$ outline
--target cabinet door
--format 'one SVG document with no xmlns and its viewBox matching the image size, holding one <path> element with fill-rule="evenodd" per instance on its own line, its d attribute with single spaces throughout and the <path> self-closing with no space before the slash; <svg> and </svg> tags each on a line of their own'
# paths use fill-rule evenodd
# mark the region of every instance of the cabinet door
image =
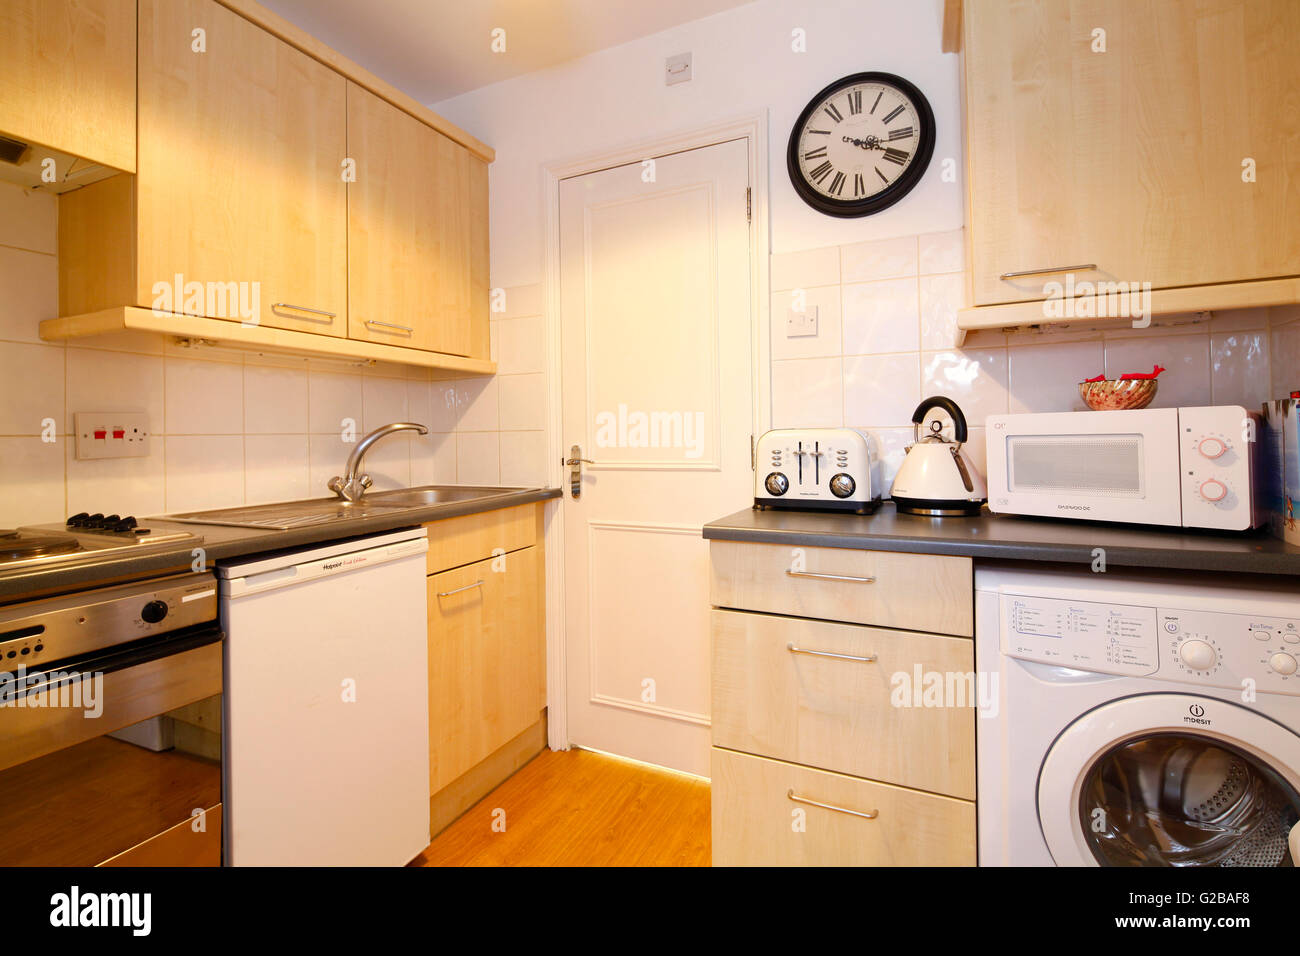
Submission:
<svg viewBox="0 0 1300 956">
<path fill-rule="evenodd" d="M 536 722 L 544 705 L 545 640 L 540 591 L 542 579 L 537 547 L 530 547 L 428 577 L 430 736 L 430 794 L 438 792 Z"/>
<path fill-rule="evenodd" d="M 348 147 L 356 166 L 356 181 L 348 186 L 349 337 L 368 341 L 487 358 L 487 298 L 486 165 L 458 144 L 366 90 L 348 84 Z"/>
<path fill-rule="evenodd" d="M 1291 0 L 1213 0 L 1192 4 L 1176 0 L 970 0 L 965 6 L 972 286 L 975 305 L 1042 299 L 1045 281 L 1064 279 L 1056 270 L 1070 269 L 1078 280 L 1144 283 L 1162 288 L 1294 275 L 1300 254 L 1300 112 L 1286 106 L 1300 82 L 1300 65 L 1287 40 L 1300 32 L 1300 5 Z M 1253 159 L 1254 182 L 1243 181 L 1243 164 Z M 1004 280 L 1003 274 L 1038 270 L 1042 273 Z"/>
<path fill-rule="evenodd" d="M 138 235 L 137 305 L 152 306 L 163 286 L 201 282 L 202 303 L 184 292 L 169 310 L 242 321 L 255 310 L 260 325 L 342 337 L 346 329 L 346 189 L 342 166 L 346 153 L 346 81 L 331 70 L 211 0 L 140 0 Z M 201 29 L 204 51 L 197 52 L 194 32 Z"/>
<path fill-rule="evenodd" d="M 0 6 L 0 131 L 10 136 L 130 172 L 136 169 L 135 144 L 136 0 L 6 0 Z"/>
</svg>

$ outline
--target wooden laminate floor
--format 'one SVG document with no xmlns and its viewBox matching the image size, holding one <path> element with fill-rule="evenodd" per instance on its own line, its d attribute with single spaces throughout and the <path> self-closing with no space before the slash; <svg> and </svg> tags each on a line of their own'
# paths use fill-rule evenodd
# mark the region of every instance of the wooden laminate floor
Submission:
<svg viewBox="0 0 1300 956">
<path fill-rule="evenodd" d="M 574 750 L 559 752 L 545 750 L 442 832 L 411 866 L 708 866 L 711 860 L 710 791 L 707 781 L 588 751 Z"/>
</svg>

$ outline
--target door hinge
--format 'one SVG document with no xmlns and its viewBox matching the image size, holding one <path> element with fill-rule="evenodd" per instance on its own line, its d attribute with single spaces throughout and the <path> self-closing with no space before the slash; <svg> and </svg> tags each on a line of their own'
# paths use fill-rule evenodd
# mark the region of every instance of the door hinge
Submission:
<svg viewBox="0 0 1300 956">
<path fill-rule="evenodd" d="M 752 187 L 747 187 L 746 192 L 746 212 L 747 222 L 752 222 Z"/>
</svg>

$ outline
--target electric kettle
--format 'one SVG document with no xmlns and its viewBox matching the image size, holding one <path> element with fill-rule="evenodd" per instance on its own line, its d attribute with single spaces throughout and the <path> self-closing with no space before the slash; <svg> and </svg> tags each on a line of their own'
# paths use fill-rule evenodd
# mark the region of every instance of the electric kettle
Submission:
<svg viewBox="0 0 1300 956">
<path fill-rule="evenodd" d="M 898 512 L 930 516 L 976 516 L 987 497 L 985 481 L 962 451 L 968 432 L 965 416 L 955 401 L 943 396 L 932 396 L 921 402 L 913 413 L 915 442 L 907 447 L 905 457 L 894 479 L 891 494 Z M 943 423 L 938 420 L 930 421 L 930 433 L 921 438 L 921 426 L 928 411 L 936 408 L 945 411 L 952 418 L 954 441 L 948 441 L 942 436 Z"/>
</svg>

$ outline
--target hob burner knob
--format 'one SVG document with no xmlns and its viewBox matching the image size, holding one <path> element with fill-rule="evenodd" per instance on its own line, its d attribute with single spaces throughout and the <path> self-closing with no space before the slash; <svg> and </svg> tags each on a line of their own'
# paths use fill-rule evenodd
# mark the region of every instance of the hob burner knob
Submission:
<svg viewBox="0 0 1300 956">
<path fill-rule="evenodd" d="M 146 623 L 153 624 L 161 622 L 168 615 L 168 607 L 166 603 L 160 600 L 155 600 L 147 603 L 141 610 L 141 617 Z"/>
<path fill-rule="evenodd" d="M 85 512 L 80 512 L 68 518 L 65 526 L 74 528 L 79 527 L 84 527 L 91 516 Z"/>
</svg>

